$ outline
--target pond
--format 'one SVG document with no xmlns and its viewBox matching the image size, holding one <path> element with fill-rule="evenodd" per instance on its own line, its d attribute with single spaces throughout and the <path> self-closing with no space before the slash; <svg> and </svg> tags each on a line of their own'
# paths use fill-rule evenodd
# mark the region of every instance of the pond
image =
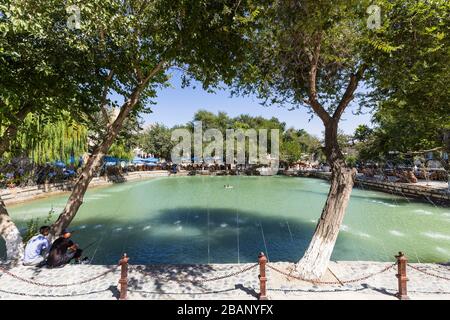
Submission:
<svg viewBox="0 0 450 320">
<path fill-rule="evenodd" d="M 263 177 L 229 176 L 224 177 L 197 176 L 193 177 L 164 177 L 92 189 L 86 194 L 85 201 L 71 226 L 74 231 L 73 239 L 83 247 L 89 246 L 84 253 L 93 259 L 93 264 L 115 264 L 124 251 L 129 255 L 133 264 L 185 263 L 222 263 L 255 262 L 260 251 L 265 251 L 270 261 L 297 261 L 303 254 L 311 238 L 329 189 L 329 183 L 318 179 L 285 177 L 281 176 Z M 430 262 L 446 262 L 450 260 L 450 209 L 370 190 L 354 189 L 346 215 L 332 256 L 332 260 L 361 260 L 392 261 L 397 251 L 405 251 L 411 261 Z M 56 212 L 54 220 L 63 208 L 68 194 L 47 198 L 9 207 L 10 214 L 24 233 L 27 220 L 33 217 L 40 217 L 42 222 L 52 207 Z M 0 256 L 5 257 L 4 243 L 0 245 Z M 223 188 L 229 184 L 234 188 Z"/>
</svg>

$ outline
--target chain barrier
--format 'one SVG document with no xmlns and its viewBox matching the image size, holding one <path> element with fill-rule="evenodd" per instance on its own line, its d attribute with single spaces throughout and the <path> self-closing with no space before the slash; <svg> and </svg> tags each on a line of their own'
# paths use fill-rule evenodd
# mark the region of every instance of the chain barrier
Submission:
<svg viewBox="0 0 450 320">
<path fill-rule="evenodd" d="M 110 270 L 105 271 L 98 275 L 88 279 L 78 282 L 71 283 L 65 284 L 48 284 L 42 283 L 29 279 L 21 277 L 15 274 L 0 266 L 0 271 L 16 279 L 33 285 L 45 287 L 66 287 L 84 284 L 92 281 L 104 276 L 109 273 L 114 272 L 117 268 L 117 266 L 114 268 Z"/>
<path fill-rule="evenodd" d="M 377 272 L 358 278 L 349 280 L 329 281 L 310 280 L 302 278 L 303 277 L 295 276 L 293 275 L 283 271 L 275 267 L 270 264 L 267 264 L 267 267 L 275 271 L 288 277 L 288 278 L 292 278 L 301 281 L 310 282 L 308 283 L 323 285 L 337 285 L 337 284 L 341 285 L 351 283 L 359 282 L 370 278 L 374 276 L 385 272 L 393 268 L 398 264 L 394 263 L 390 265 Z"/>
<path fill-rule="evenodd" d="M 450 278 L 442 275 L 434 274 L 408 263 L 404 255 L 400 253 L 396 262 L 389 265 L 378 271 L 358 278 L 346 280 L 329 281 L 309 280 L 292 274 L 293 270 L 289 272 L 281 270 L 269 263 L 266 263 L 265 257 L 262 253 L 259 257 L 259 262 L 251 265 L 238 271 L 227 274 L 206 279 L 168 279 L 158 278 L 164 281 L 172 281 L 180 283 L 205 283 L 230 278 L 249 271 L 259 266 L 261 268 L 260 273 L 260 284 L 261 288 L 260 299 L 265 296 L 265 281 L 267 281 L 265 277 L 265 266 L 272 270 L 289 278 L 307 282 L 316 285 L 341 285 L 360 282 L 393 269 L 397 264 L 399 267 L 399 272 L 402 273 L 401 269 L 406 271 L 406 266 L 410 267 L 414 270 L 433 277 L 445 280 L 450 281 Z M 36 286 L 57 288 L 81 285 L 93 281 L 117 270 L 118 266 L 101 273 L 95 276 L 81 281 L 64 284 L 50 284 L 42 283 L 16 275 L 4 267 L 0 266 L 0 271 L 16 279 Z M 119 262 L 122 266 L 122 277 L 119 283 L 123 280 L 125 282 L 121 289 L 124 290 L 124 299 L 126 299 L 127 267 L 131 270 L 146 276 L 157 278 L 154 274 L 145 271 L 137 267 L 128 265 L 128 259 L 125 254 L 122 260 Z M 29 295 L 25 293 L 10 293 L 27 296 Z M 210 292 L 200 292 L 197 294 L 204 294 Z M 402 292 L 399 284 L 399 295 Z M 407 299 L 405 286 L 405 297 L 402 299 Z M 55 295 L 47 295 L 51 297 L 58 297 Z M 85 295 L 83 293 L 74 295 Z M 213 294 L 215 291 L 211 291 Z M 63 295 L 57 295 L 63 297 Z"/>
<path fill-rule="evenodd" d="M 258 262 L 257 264 L 252 265 L 241 270 L 236 272 L 221 276 L 219 276 L 207 279 L 191 280 L 172 280 L 170 279 L 166 281 L 173 281 L 183 283 L 183 282 L 202 283 L 215 281 L 227 278 L 233 277 L 240 274 L 244 273 L 259 266 Z M 131 267 L 131 270 L 133 270 L 146 276 L 154 277 L 154 275 L 148 272 L 146 272 L 135 267 Z"/>
<path fill-rule="evenodd" d="M 233 288 L 218 290 L 207 290 L 199 292 L 190 292 L 192 291 L 186 292 L 162 292 L 164 293 L 158 292 L 152 292 L 140 290 L 135 290 L 131 289 L 127 290 L 132 293 L 151 294 L 155 294 L 163 296 L 166 295 L 202 295 L 215 294 L 239 290 L 239 289 L 235 287 Z"/>
<path fill-rule="evenodd" d="M 409 267 L 413 269 L 429 276 L 435 277 L 441 279 L 450 281 L 450 278 L 449 278 L 439 275 L 434 274 L 421 269 L 410 264 L 407 264 Z"/>
<path fill-rule="evenodd" d="M 19 292 L 9 291 L 0 289 L 0 292 L 4 292 L 3 293 L 15 295 L 27 297 L 46 298 L 55 298 L 72 297 L 90 295 L 99 293 L 104 292 L 106 292 L 110 291 L 110 288 L 106 288 L 106 289 L 87 292 L 82 293 L 68 294 L 59 294 L 61 295 L 53 294 L 34 294 Z"/>
</svg>

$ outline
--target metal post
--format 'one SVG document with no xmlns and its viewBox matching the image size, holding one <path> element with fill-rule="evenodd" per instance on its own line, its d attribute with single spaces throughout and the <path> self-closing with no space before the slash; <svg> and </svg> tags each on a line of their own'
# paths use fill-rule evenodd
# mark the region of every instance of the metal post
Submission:
<svg viewBox="0 0 450 320">
<path fill-rule="evenodd" d="M 260 287 L 259 300 L 268 300 L 268 298 L 266 292 L 266 284 L 267 280 L 266 275 L 266 267 L 267 259 L 264 253 L 262 251 L 258 256 L 258 260 L 260 268 L 259 281 L 260 279 Z"/>
<path fill-rule="evenodd" d="M 407 295 L 407 281 L 409 281 L 406 274 L 407 258 L 402 252 L 399 252 L 399 255 L 395 256 L 397 260 L 398 268 L 398 274 L 395 275 L 398 279 L 398 291 L 396 295 L 398 299 L 403 300 L 409 300 L 409 298 Z"/>
<path fill-rule="evenodd" d="M 128 265 L 129 257 L 127 257 L 126 253 L 124 253 L 122 259 L 118 262 L 121 267 L 121 277 L 119 281 L 120 287 L 120 295 L 119 300 L 125 300 L 127 299 L 127 295 L 128 279 L 127 280 L 128 272 Z"/>
<path fill-rule="evenodd" d="M 447 173 L 448 177 L 448 188 L 447 192 L 450 193 L 450 171 Z"/>
</svg>

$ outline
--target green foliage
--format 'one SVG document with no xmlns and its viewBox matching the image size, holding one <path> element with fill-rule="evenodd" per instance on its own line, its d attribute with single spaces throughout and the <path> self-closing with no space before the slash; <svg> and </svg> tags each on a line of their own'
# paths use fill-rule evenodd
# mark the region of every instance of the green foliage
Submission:
<svg viewBox="0 0 450 320">
<path fill-rule="evenodd" d="M 366 70 L 361 78 L 364 83 L 364 90 L 357 91 L 351 97 L 359 107 L 371 107 L 375 112 L 375 127 L 373 132 L 367 130 L 359 132 L 356 138 L 361 143 L 365 139 L 364 144 L 356 146 L 364 157 L 377 156 L 390 149 L 407 150 L 442 146 L 442 137 L 447 135 L 450 121 L 450 52 L 449 48 L 450 2 L 446 0 L 426 1 L 381 0 L 373 1 L 331 1 L 303 0 L 299 1 L 278 0 L 252 2 L 253 7 L 258 9 L 259 14 L 254 17 L 255 26 L 247 35 L 251 43 L 246 58 L 246 63 L 239 69 L 234 91 L 239 94 L 255 93 L 268 104 L 280 104 L 293 110 L 300 107 L 312 108 L 312 99 L 316 95 L 317 105 L 323 106 L 329 115 L 333 115 L 347 88 L 351 77 L 359 70 Z M 381 25 L 379 29 L 368 29 L 367 24 L 367 9 L 372 3 L 381 7 Z M 315 54 L 317 58 L 316 92 L 312 92 L 311 77 Z M 321 108 L 315 106 L 315 113 Z"/>
<path fill-rule="evenodd" d="M 293 128 L 289 128 L 284 132 L 282 136 L 280 149 L 281 155 L 281 159 L 289 163 L 293 163 L 299 160 L 304 160 L 303 158 L 305 157 L 309 159 L 314 158 L 319 160 L 322 156 L 322 144 L 320 140 L 316 137 L 307 133 L 304 129 L 296 130 Z"/>
<path fill-rule="evenodd" d="M 362 45 L 368 38 L 369 31 L 366 26 L 367 15 L 366 10 L 370 3 L 369 1 L 328 1 L 306 0 L 300 1 L 279 0 L 275 1 L 259 1 L 252 3 L 261 12 L 256 18 L 255 27 L 248 36 L 251 42 L 246 58 L 246 62 L 239 71 L 236 83 L 236 93 L 244 94 L 255 93 L 268 104 L 278 104 L 286 106 L 292 109 L 303 107 L 309 108 L 310 85 L 309 80 L 313 55 L 316 50 L 316 46 L 320 42 L 319 69 L 317 74 L 318 100 L 330 114 L 335 110 L 345 90 L 351 76 L 363 63 L 361 56 Z"/>
<path fill-rule="evenodd" d="M 40 120 L 53 121 L 62 109 L 70 110 L 73 118 L 79 123 L 87 126 L 95 141 L 104 141 L 108 134 L 108 124 L 104 118 L 104 108 L 108 112 L 120 106 L 132 96 L 133 92 L 138 92 L 138 102 L 127 117 L 137 117 L 139 113 L 150 112 L 158 88 L 167 86 L 167 68 L 175 66 L 185 70 L 184 78 L 185 84 L 192 78 L 201 81 L 204 87 L 212 89 L 221 82 L 229 83 L 235 72 L 233 66 L 242 59 L 242 50 L 246 42 L 240 30 L 249 22 L 246 1 L 223 0 L 219 1 L 199 0 L 172 1 L 164 0 L 148 1 L 140 0 L 136 1 L 96 0 L 80 3 L 74 1 L 64 2 L 53 0 L 6 0 L 1 4 L 0 29 L 0 80 L 0 126 L 18 125 L 22 121 L 21 114 L 33 112 L 37 115 L 45 115 Z M 81 12 L 80 30 L 70 30 L 66 24 L 68 17 L 65 6 L 77 3 Z M 8 140 L 10 134 L 8 130 L 2 130 L 0 139 Z M 115 93 L 122 98 L 116 101 L 109 98 Z"/>
<path fill-rule="evenodd" d="M 372 133 L 373 135 L 373 130 L 366 125 L 359 125 L 355 130 L 355 132 L 353 138 L 358 141 L 360 142 L 364 142 L 368 140 L 371 135 Z"/>
<path fill-rule="evenodd" d="M 362 159 L 385 157 L 389 151 L 394 150 L 402 152 L 422 150 L 446 146 L 444 138 L 450 127 L 450 60 L 450 36 L 449 32 L 450 18 L 450 2 L 445 0 L 430 1 L 378 1 L 385 8 L 383 18 L 387 27 L 379 32 L 372 34 L 372 42 L 380 41 L 392 44 L 399 49 L 393 51 L 377 50 L 378 54 L 372 53 L 369 49 L 370 59 L 376 70 L 372 75 L 370 83 L 373 90 L 366 100 L 376 104 L 374 118 L 374 131 L 368 134 L 363 144 L 358 147 Z"/>
<path fill-rule="evenodd" d="M 72 40 L 76 37 L 63 31 L 67 15 L 62 2 L 51 0 L 42 1 L 6 0 L 0 4 L 0 34 L 0 99 L 0 132 L 0 139 L 14 139 L 14 134 L 4 128 L 13 129 L 21 124 L 27 114 L 32 113 L 40 117 L 41 125 L 45 122 L 57 120 L 63 110 L 70 110 L 72 118 L 78 118 L 81 112 L 88 110 L 92 110 L 93 102 L 90 88 L 81 85 L 87 79 L 89 71 L 82 62 L 87 61 L 85 52 L 74 46 Z M 34 137 L 39 138 L 39 133 L 33 131 Z"/>
<path fill-rule="evenodd" d="M 283 160 L 290 164 L 295 162 L 301 159 L 302 154 L 302 149 L 299 142 L 297 141 L 286 141 L 288 142 L 283 142 L 281 146 L 281 160 Z"/>
<path fill-rule="evenodd" d="M 62 161 L 68 165 L 72 156 L 74 157 L 76 164 L 80 156 L 87 152 L 87 128 L 74 122 L 67 113 L 63 113 L 61 118 L 51 123 L 41 120 L 42 116 L 30 114 L 25 118 L 23 123 L 19 127 L 19 131 L 16 138 L 11 143 L 11 149 L 9 153 L 9 157 L 24 156 L 31 159 L 36 164 L 44 164 L 48 162 Z"/>
<path fill-rule="evenodd" d="M 26 244 L 31 238 L 39 233 L 39 228 L 44 225 L 49 225 L 51 224 L 54 211 L 53 207 L 52 207 L 49 212 L 46 218 L 44 219 L 42 223 L 41 223 L 39 218 L 31 218 L 27 223 L 27 227 L 25 233 L 25 234 L 22 238 L 24 244 Z"/>
<path fill-rule="evenodd" d="M 171 140 L 171 130 L 162 124 L 156 123 L 148 128 L 140 137 L 140 145 L 146 153 L 153 154 L 155 157 L 162 158 L 169 160 L 171 157 L 171 151 L 174 145 L 174 144 Z"/>
<path fill-rule="evenodd" d="M 116 158 L 131 161 L 133 158 L 133 152 L 124 145 L 119 142 L 115 142 L 110 148 L 108 152 L 108 155 Z"/>
<path fill-rule="evenodd" d="M 261 129 L 278 129 L 280 133 L 280 147 L 281 159 L 290 163 L 300 160 L 302 156 L 306 155 L 319 157 L 321 154 L 321 143 L 318 138 L 309 134 L 303 129 L 297 130 L 290 128 L 286 130 L 286 124 L 275 117 L 268 119 L 259 116 L 253 117 L 247 114 L 242 114 L 235 117 L 230 117 L 224 112 L 213 113 L 205 110 L 200 110 L 194 114 L 194 120 L 184 125 L 177 125 L 170 129 L 163 125 L 158 123 L 151 126 L 143 133 L 139 135 L 139 141 L 138 145 L 147 153 L 153 154 L 157 157 L 161 157 L 166 159 L 170 159 L 172 149 L 175 143 L 171 141 L 171 133 L 173 129 L 181 128 L 185 128 L 189 130 L 193 133 L 194 129 L 194 123 L 201 120 L 203 127 L 203 132 L 208 129 L 218 129 L 224 138 L 224 144 L 223 149 L 226 153 L 226 146 L 225 141 L 227 129 L 255 129 L 257 132 Z M 270 132 L 268 135 L 268 148 L 270 153 Z M 248 157 L 248 141 L 246 141 L 246 154 Z M 209 143 L 204 142 L 204 147 Z"/>
<path fill-rule="evenodd" d="M 357 156 L 353 155 L 348 155 L 350 156 L 346 156 L 345 161 L 347 165 L 351 167 L 355 167 L 357 163 L 358 159 Z"/>
</svg>

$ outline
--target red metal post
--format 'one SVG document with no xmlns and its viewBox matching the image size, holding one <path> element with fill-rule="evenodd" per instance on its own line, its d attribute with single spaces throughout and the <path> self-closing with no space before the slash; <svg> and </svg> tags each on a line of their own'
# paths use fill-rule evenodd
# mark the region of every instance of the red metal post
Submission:
<svg viewBox="0 0 450 320">
<path fill-rule="evenodd" d="M 407 281 L 409 281 L 406 274 L 407 258 L 402 252 L 399 252 L 399 255 L 395 256 L 397 260 L 398 270 L 398 274 L 397 272 L 396 276 L 398 279 L 398 291 L 396 295 L 398 299 L 403 300 L 409 300 L 409 298 L 407 295 Z"/>
<path fill-rule="evenodd" d="M 126 300 L 127 298 L 127 294 L 128 280 L 127 275 L 128 277 L 128 266 L 129 256 L 128 258 L 125 252 L 122 258 L 119 262 L 119 264 L 121 267 L 121 277 L 119 281 L 120 287 L 120 295 L 119 300 Z"/>
<path fill-rule="evenodd" d="M 266 292 L 266 284 L 267 280 L 266 275 L 266 267 L 267 259 L 264 253 L 262 252 L 258 255 L 258 259 L 260 270 L 259 278 L 260 282 L 260 287 L 259 300 L 268 300 L 268 298 Z"/>
</svg>

